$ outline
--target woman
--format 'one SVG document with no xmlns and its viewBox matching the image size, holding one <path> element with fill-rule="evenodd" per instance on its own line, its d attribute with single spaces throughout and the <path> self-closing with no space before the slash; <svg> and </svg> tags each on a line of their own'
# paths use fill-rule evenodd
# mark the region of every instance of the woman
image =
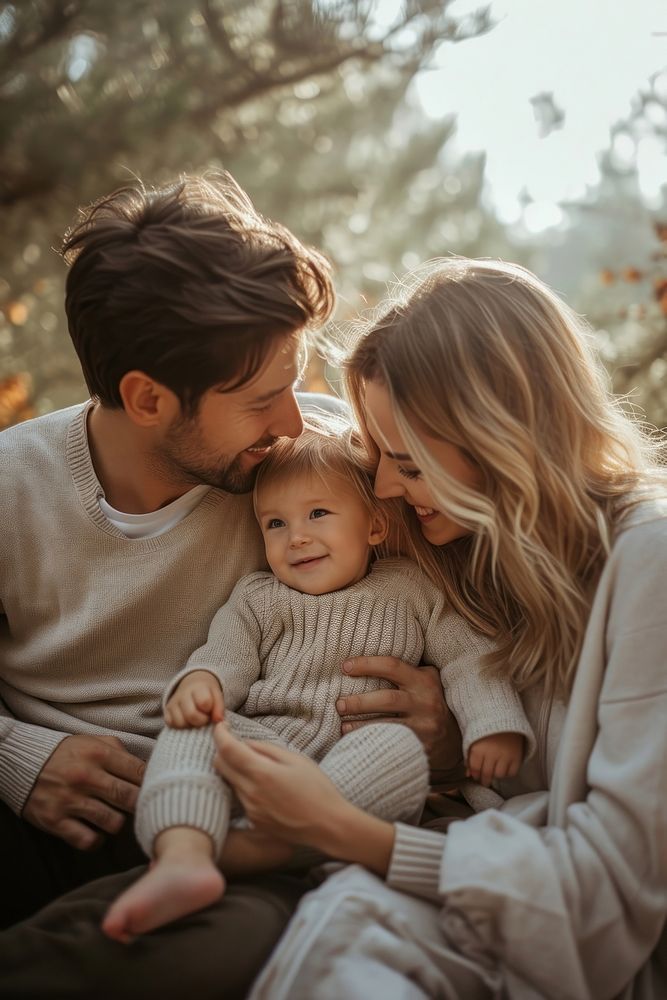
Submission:
<svg viewBox="0 0 667 1000">
<path fill-rule="evenodd" d="M 538 739 L 538 750 L 515 778 L 496 782 L 491 808 L 450 827 L 447 834 L 382 822 L 347 805 L 309 762 L 273 748 L 238 744 L 222 727 L 218 734 L 219 770 L 233 785 L 257 829 L 293 844 L 305 844 L 352 864 L 304 899 L 285 938 L 255 988 L 255 997 L 480 997 L 647 998 L 667 995 L 667 823 L 664 780 L 667 774 L 667 511 L 665 477 L 651 457 L 651 443 L 612 401 L 580 320 L 534 276 L 513 264 L 452 259 L 431 264 L 359 341 L 345 366 L 350 399 L 378 461 L 376 491 L 380 497 L 401 496 L 429 551 L 414 550 L 458 610 L 499 645 L 489 668 L 513 679 Z"/>
</svg>

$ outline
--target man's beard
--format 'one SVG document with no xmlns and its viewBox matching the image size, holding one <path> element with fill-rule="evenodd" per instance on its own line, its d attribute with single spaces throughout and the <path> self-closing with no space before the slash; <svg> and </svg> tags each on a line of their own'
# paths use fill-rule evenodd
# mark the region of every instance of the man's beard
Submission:
<svg viewBox="0 0 667 1000">
<path fill-rule="evenodd" d="M 227 464 L 215 466 L 195 465 L 183 468 L 183 473 L 188 473 L 202 483 L 222 490 L 231 494 L 244 494 L 250 492 L 253 488 L 259 467 L 259 463 L 249 470 L 243 469 L 240 457 L 236 457 Z"/>
<path fill-rule="evenodd" d="M 181 418 L 172 428 L 164 444 L 154 457 L 161 473 L 172 482 L 211 486 L 232 494 L 244 494 L 252 491 L 259 467 L 259 462 L 249 469 L 244 469 L 241 455 L 237 455 L 232 458 L 221 456 L 215 458 L 207 456 L 202 446 L 198 428 L 195 421 Z"/>
</svg>

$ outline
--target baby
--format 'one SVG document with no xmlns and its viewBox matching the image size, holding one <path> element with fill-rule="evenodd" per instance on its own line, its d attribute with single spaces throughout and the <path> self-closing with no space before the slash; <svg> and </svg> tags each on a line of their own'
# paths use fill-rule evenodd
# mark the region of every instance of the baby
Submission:
<svg viewBox="0 0 667 1000">
<path fill-rule="evenodd" d="M 214 902 L 224 891 L 224 879 L 216 864 L 230 824 L 232 793 L 213 768 L 215 753 L 211 724 L 223 719 L 238 736 L 283 744 L 315 758 L 348 800 L 389 821 L 417 822 L 429 787 L 427 762 L 418 740 L 407 727 L 393 723 L 370 724 L 341 738 L 336 702 L 342 697 L 393 685 L 377 678 L 350 678 L 342 669 L 343 662 L 354 656 L 391 656 L 416 665 L 423 660 L 439 668 L 447 700 L 460 725 L 467 762 L 473 749 L 494 761 L 497 776 L 514 775 L 534 737 L 512 685 L 485 673 L 484 660 L 492 645 L 446 605 L 442 596 L 413 561 L 375 556 L 388 534 L 389 514 L 372 492 L 373 473 L 356 432 L 327 422 L 312 422 L 297 440 L 280 439 L 260 468 L 253 497 L 271 571 L 243 577 L 213 620 L 206 644 L 194 653 L 165 693 L 165 727 L 151 757 L 137 805 L 136 834 L 146 853 L 155 857 L 151 870 L 113 903 L 102 925 L 108 935 L 123 941 Z"/>
</svg>

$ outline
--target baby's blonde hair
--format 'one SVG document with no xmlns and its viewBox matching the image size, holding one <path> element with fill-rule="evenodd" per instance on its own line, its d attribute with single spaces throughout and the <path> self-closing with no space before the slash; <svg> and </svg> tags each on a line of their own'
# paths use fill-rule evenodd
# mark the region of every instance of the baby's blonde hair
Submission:
<svg viewBox="0 0 667 1000">
<path fill-rule="evenodd" d="M 550 693 L 569 693 L 589 614 L 593 591 L 608 553 L 614 530 L 627 509 L 665 480 L 654 459 L 655 445 L 612 397 L 584 322 L 527 269 L 503 262 L 454 258 L 432 261 L 404 280 L 376 319 L 355 329 L 356 345 L 344 364 L 347 391 L 370 451 L 379 454 L 364 425 L 364 385 L 370 381 L 386 386 L 400 432 L 439 509 L 471 533 L 441 548 L 426 545 L 415 518 L 410 522 L 412 553 L 461 614 L 500 643 L 492 663 L 521 689 L 542 678 Z M 451 479 L 431 454 L 420 433 L 457 446 L 482 471 L 483 487 L 477 491 Z"/>
<path fill-rule="evenodd" d="M 280 438 L 273 446 L 269 454 L 259 467 L 254 489 L 253 498 L 256 511 L 258 494 L 268 485 L 306 475 L 312 475 L 329 484 L 333 477 L 353 489 L 372 516 L 382 510 L 387 518 L 396 517 L 396 507 L 379 500 L 375 495 L 373 487 L 375 464 L 358 430 L 343 418 L 328 414 L 322 413 L 315 415 L 308 415 L 304 423 L 304 430 L 298 438 Z"/>
</svg>

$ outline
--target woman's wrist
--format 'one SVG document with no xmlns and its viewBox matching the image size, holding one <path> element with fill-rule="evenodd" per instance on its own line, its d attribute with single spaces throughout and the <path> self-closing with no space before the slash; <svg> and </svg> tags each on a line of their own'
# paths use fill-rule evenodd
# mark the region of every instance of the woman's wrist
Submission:
<svg viewBox="0 0 667 1000">
<path fill-rule="evenodd" d="M 344 808 L 336 810 L 336 814 L 326 817 L 316 836 L 312 838 L 310 845 L 320 850 L 334 859 L 360 864 L 384 878 L 389 868 L 394 845 L 395 831 L 393 824 L 366 813 L 345 800 Z"/>
</svg>

